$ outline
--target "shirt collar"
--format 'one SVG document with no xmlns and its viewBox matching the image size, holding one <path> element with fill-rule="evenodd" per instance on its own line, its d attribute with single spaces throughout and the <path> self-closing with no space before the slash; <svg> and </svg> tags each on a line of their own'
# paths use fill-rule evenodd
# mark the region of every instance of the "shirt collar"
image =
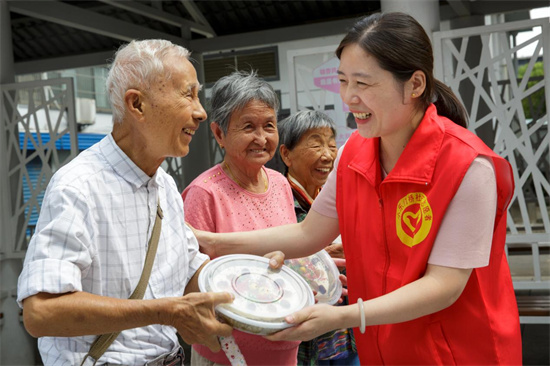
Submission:
<svg viewBox="0 0 550 366">
<path fill-rule="evenodd" d="M 310 205 L 313 201 L 315 199 L 311 197 L 303 186 L 289 173 L 287 173 L 288 178 L 290 182 L 292 182 L 295 186 L 294 188 L 300 191 L 301 194 L 305 196 L 305 198 L 309 201 Z"/>
<path fill-rule="evenodd" d="M 100 143 L 100 150 L 105 159 L 112 167 L 116 173 L 129 183 L 137 188 L 140 188 L 148 184 L 152 180 L 158 183 L 158 174 L 160 169 L 158 169 L 154 176 L 150 177 L 137 166 L 120 148 L 116 143 L 111 134 L 108 134 Z"/>
<path fill-rule="evenodd" d="M 392 171 L 387 176 L 386 180 L 403 180 L 425 184 L 429 184 L 432 179 L 436 163 L 443 141 L 445 130 L 442 119 L 437 114 L 437 110 L 435 105 L 431 104 L 426 111 L 422 120 L 410 139 Z"/>
</svg>

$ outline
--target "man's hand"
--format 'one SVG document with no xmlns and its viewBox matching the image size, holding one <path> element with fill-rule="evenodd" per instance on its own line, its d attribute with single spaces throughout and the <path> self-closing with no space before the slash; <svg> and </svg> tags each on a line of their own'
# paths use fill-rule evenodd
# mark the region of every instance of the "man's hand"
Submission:
<svg viewBox="0 0 550 366">
<path fill-rule="evenodd" d="M 232 330 L 230 326 L 220 322 L 216 319 L 214 307 L 222 303 L 229 303 L 233 301 L 233 295 L 229 293 L 192 293 L 184 296 L 146 300 L 137 300 L 110 298 L 84 292 L 75 292 L 63 294 L 39 293 L 24 300 L 24 320 L 27 331 L 35 337 L 53 336 L 60 337 L 70 337 L 86 335 L 96 335 L 120 331 L 155 324 L 169 325 L 175 327 L 185 341 L 189 344 L 198 343 L 203 344 L 215 351 L 221 349 L 217 337 L 230 335 Z"/>
<path fill-rule="evenodd" d="M 160 313 L 159 316 L 162 324 L 174 326 L 187 344 L 195 344 L 197 343 L 205 345 L 215 352 L 220 351 L 220 345 L 218 340 L 218 336 L 227 336 L 231 335 L 232 327 L 217 320 L 214 308 L 219 304 L 233 302 L 233 296 L 229 293 L 211 293 L 191 293 L 182 297 L 176 298 L 165 299 L 172 302 L 171 310 L 167 314 Z"/>
</svg>

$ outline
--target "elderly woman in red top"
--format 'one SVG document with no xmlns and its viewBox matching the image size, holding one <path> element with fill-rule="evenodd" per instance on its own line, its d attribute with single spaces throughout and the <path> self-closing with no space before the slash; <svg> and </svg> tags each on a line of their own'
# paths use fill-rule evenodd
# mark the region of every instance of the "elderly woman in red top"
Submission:
<svg viewBox="0 0 550 366">
<path fill-rule="evenodd" d="M 336 52 L 339 59 L 340 94 L 354 116 L 358 128 L 338 154 L 337 165 L 302 223 L 257 232 L 221 235 L 197 232 L 203 250 L 216 253 L 245 252 L 260 254 L 280 249 L 288 257 L 298 257 L 315 252 L 330 243 L 340 232 L 345 252 L 350 305 L 338 307 L 315 305 L 287 317 L 287 321 L 296 325 L 268 338 L 274 340 L 309 339 L 332 329 L 353 326 L 361 364 L 438 364 L 517 365 L 522 363 L 519 319 L 510 272 L 504 250 L 507 208 L 513 193 L 511 166 L 466 128 L 467 116 L 464 108 L 450 89 L 434 78 L 432 49 L 429 38 L 416 20 L 402 12 L 370 15 L 358 21 L 341 42 Z M 281 256 L 274 256 L 272 262 L 279 263 Z"/>
</svg>

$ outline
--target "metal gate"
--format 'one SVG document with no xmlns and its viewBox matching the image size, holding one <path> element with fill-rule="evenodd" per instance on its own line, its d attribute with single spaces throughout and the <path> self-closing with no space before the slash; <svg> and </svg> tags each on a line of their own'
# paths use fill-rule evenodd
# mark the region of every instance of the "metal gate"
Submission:
<svg viewBox="0 0 550 366">
<path fill-rule="evenodd" d="M 548 255 L 541 257 L 541 248 L 547 250 L 550 245 L 550 222 L 549 217 L 550 199 L 550 152 L 550 144 L 548 108 L 550 104 L 550 24 L 548 19 L 532 20 L 485 26 L 434 33 L 434 49 L 436 65 L 436 76 L 452 88 L 467 108 L 470 116 L 469 129 L 478 135 L 500 155 L 506 158 L 512 165 L 516 187 L 509 211 L 507 244 L 508 254 L 512 250 L 523 249 L 531 252 L 532 273 L 514 273 L 514 259 L 509 254 L 515 289 L 550 289 Z M 512 42 L 512 35 L 530 29 L 539 30 L 538 34 L 519 44 Z M 523 66 L 517 55 L 527 47 L 533 49 L 532 55 L 523 59 Z"/>
<path fill-rule="evenodd" d="M 21 312 L 15 301 L 17 290 L 17 281 L 29 241 L 34 229 L 34 220 L 40 212 L 40 206 L 44 191 L 54 172 L 77 155 L 77 134 L 73 82 L 70 78 L 1 85 L 0 159 L 0 306 L 1 360 L 16 360 L 28 364 L 35 362 L 36 342 L 26 333 L 21 322 Z"/>
</svg>

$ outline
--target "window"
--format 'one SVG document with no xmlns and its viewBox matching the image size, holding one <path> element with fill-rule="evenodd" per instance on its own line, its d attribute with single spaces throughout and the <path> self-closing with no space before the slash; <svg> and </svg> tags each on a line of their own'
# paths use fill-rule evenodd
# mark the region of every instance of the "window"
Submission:
<svg viewBox="0 0 550 366">
<path fill-rule="evenodd" d="M 266 48 L 234 52 L 229 52 L 212 55 L 204 55 L 205 82 L 208 87 L 220 78 L 227 75 L 236 70 L 257 70 L 259 76 L 268 81 L 279 80 L 278 56 L 277 47 Z"/>
</svg>

